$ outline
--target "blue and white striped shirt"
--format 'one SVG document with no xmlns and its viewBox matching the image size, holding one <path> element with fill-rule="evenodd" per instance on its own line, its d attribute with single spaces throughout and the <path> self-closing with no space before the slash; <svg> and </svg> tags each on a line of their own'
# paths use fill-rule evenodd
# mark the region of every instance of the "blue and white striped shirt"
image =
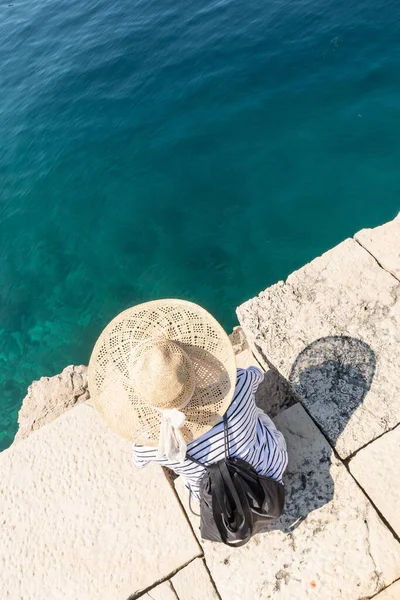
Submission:
<svg viewBox="0 0 400 600">
<path fill-rule="evenodd" d="M 265 475 L 280 482 L 288 461 L 286 445 L 283 435 L 278 431 L 270 418 L 260 409 L 255 405 L 255 393 L 264 376 L 263 372 L 256 367 L 252 366 L 246 369 L 238 369 L 236 387 L 234 397 L 227 413 L 230 456 L 244 459 L 254 467 L 259 474 Z M 133 443 L 133 461 L 136 467 L 142 468 L 152 461 L 170 468 L 183 478 L 185 484 L 195 497 L 199 499 L 199 485 L 205 469 L 189 459 L 185 459 L 184 463 L 172 462 L 167 459 L 157 459 L 157 448 L 153 447 L 139 446 Z M 216 462 L 224 458 L 224 424 L 222 418 L 210 431 L 188 444 L 187 449 L 188 454 L 197 460 L 206 464 Z"/>
</svg>

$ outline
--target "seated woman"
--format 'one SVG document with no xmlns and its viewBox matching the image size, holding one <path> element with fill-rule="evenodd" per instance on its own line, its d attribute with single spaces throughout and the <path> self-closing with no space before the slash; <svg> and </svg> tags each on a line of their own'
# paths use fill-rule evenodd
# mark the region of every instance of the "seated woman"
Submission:
<svg viewBox="0 0 400 600">
<path fill-rule="evenodd" d="M 223 417 L 226 413 L 229 450 L 229 456 L 245 459 L 259 473 L 280 482 L 288 461 L 285 439 L 267 415 L 255 405 L 255 393 L 264 376 L 260 368 L 236 369 L 235 356 L 228 335 L 212 316 L 198 305 L 183 300 L 158 300 L 135 306 L 118 315 L 104 330 L 94 348 L 89 365 L 89 387 L 92 401 L 104 419 L 115 432 L 133 442 L 133 463 L 140 468 L 153 461 L 170 468 L 183 477 L 187 488 L 198 498 L 200 481 L 206 469 L 190 458 L 206 465 L 221 460 L 226 454 Z"/>
</svg>

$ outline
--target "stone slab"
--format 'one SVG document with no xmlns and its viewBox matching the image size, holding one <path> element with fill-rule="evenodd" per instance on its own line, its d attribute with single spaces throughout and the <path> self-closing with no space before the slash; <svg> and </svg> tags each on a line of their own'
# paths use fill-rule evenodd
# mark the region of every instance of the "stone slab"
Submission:
<svg viewBox="0 0 400 600">
<path fill-rule="evenodd" d="M 357 485 L 342 463 L 334 455 L 328 443 L 301 405 L 297 404 L 278 415 L 274 422 L 284 434 L 288 443 L 289 459 L 288 469 L 284 478 L 286 487 L 286 508 L 283 516 L 269 532 L 255 537 L 244 547 L 236 549 L 208 542 L 203 543 L 207 565 L 222 600 L 320 600 L 359 600 L 370 597 L 400 577 L 400 545 L 382 522 L 370 502 Z M 177 490 L 187 510 L 187 494 L 178 483 Z M 187 511 L 194 528 L 198 532 L 198 520 Z"/>
<path fill-rule="evenodd" d="M 400 598 L 400 581 L 398 581 L 390 586 L 386 589 L 374 597 L 374 600 L 399 600 Z"/>
<path fill-rule="evenodd" d="M 163 579 L 201 553 L 174 492 L 163 475 L 161 468 L 154 466 L 138 471 L 131 464 L 131 444 L 115 435 L 104 425 L 92 407 L 80 405 L 0 454 L 0 598 L 6 600 L 50 598 L 54 600 L 124 600 Z"/>
<path fill-rule="evenodd" d="M 355 239 L 366 249 L 372 254 L 384 269 L 388 271 L 400 280 L 400 219 L 399 217 L 394 220 L 383 225 L 372 229 L 363 229 L 355 235 Z"/>
<path fill-rule="evenodd" d="M 349 463 L 350 471 L 378 509 L 396 533 L 400 536 L 400 483 L 399 479 L 400 469 L 400 425 L 393 430 L 389 432 L 360 451 Z"/>
<path fill-rule="evenodd" d="M 143 600 L 179 600 L 172 587 L 170 582 L 167 581 L 153 588 L 143 595 L 139 596 L 138 599 Z"/>
<path fill-rule="evenodd" d="M 218 596 L 202 559 L 198 558 L 182 569 L 172 578 L 171 582 L 179 600 L 219 600 Z"/>
<path fill-rule="evenodd" d="M 289 276 L 286 282 L 279 282 L 238 308 L 238 316 L 252 351 L 265 368 L 273 368 L 292 384 L 292 388 L 342 457 L 347 457 L 400 422 L 400 352 L 400 282 L 380 267 L 372 256 L 354 240 L 347 240 Z"/>
</svg>

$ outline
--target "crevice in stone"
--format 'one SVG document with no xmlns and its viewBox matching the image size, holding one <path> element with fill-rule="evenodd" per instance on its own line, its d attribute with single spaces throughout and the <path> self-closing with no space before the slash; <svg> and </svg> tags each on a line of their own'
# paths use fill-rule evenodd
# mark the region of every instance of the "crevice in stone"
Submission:
<svg viewBox="0 0 400 600">
<path fill-rule="evenodd" d="M 344 465 L 348 472 L 359 488 L 368 500 L 380 519 L 386 527 L 392 534 L 396 541 L 400 543 L 400 538 L 399 536 L 375 504 L 369 495 L 366 491 L 354 476 L 349 469 L 348 464 L 344 464 Z"/>
<path fill-rule="evenodd" d="M 133 593 L 126 600 L 136 600 L 156 587 L 161 584 L 169 580 L 173 577 L 180 571 L 189 565 L 200 556 L 196 556 L 191 559 L 170 573 L 166 577 L 156 581 L 146 588 Z"/>
<path fill-rule="evenodd" d="M 146 594 L 151 594 L 151 590 L 164 583 L 168 582 L 170 585 L 176 597 L 179 599 L 178 594 L 173 584 L 172 579 L 177 573 L 188 566 L 193 562 L 199 558 L 201 559 L 206 570 L 212 585 L 219 600 L 222 600 L 214 580 L 210 572 L 207 564 L 203 556 L 201 557 L 195 557 L 174 571 L 170 573 L 167 577 L 159 580 L 155 582 L 150 586 L 144 589 L 134 593 L 127 598 L 127 600 L 136 600 L 142 596 Z"/>
<path fill-rule="evenodd" d="M 294 553 L 296 551 L 296 547 L 295 540 L 294 536 L 292 532 L 290 532 L 286 535 L 288 535 L 289 541 L 290 546 Z"/>
<path fill-rule="evenodd" d="M 286 424 L 286 429 L 291 435 L 299 438 L 305 440 L 307 440 L 307 438 L 299 433 L 294 431 L 288 426 Z"/>
<path fill-rule="evenodd" d="M 173 592 L 178 600 L 179 600 L 179 597 L 177 592 L 173 584 L 172 580 L 169 580 L 169 583 L 171 587 Z"/>
<path fill-rule="evenodd" d="M 384 431 L 376 437 L 369 441 L 359 448 L 352 453 L 344 459 L 341 459 L 343 463 L 347 466 L 350 462 L 358 453 L 366 448 L 381 438 L 385 435 L 393 431 L 397 428 L 399 427 L 400 429 L 400 423 L 397 423 L 397 424 L 390 428 Z"/>
<path fill-rule="evenodd" d="M 371 252 L 371 251 L 366 248 L 359 240 L 354 237 L 353 240 L 371 256 L 375 261 L 380 268 L 393 277 L 396 281 L 400 281 L 396 275 L 384 267 L 379 261 Z"/>
<path fill-rule="evenodd" d="M 367 530 L 366 541 L 367 551 L 373 565 L 374 577 L 376 581 L 376 587 L 378 592 L 382 588 L 383 582 L 381 581 L 382 573 L 378 571 L 374 556 L 373 557 L 370 541 L 370 532 L 368 520 L 368 515 L 366 511 L 363 519 Z"/>
<path fill-rule="evenodd" d="M 205 568 L 207 572 L 211 582 L 214 588 L 216 594 L 219 600 L 223 600 L 222 599 L 218 591 L 218 589 L 212 576 L 207 564 L 205 557 L 203 557 L 203 563 Z"/>
<path fill-rule="evenodd" d="M 400 578 L 398 578 L 380 590 L 375 594 L 374 595 L 369 597 L 367 600 L 372 600 L 377 597 L 377 595 L 383 592 L 388 589 L 393 585 L 399 582 L 400 582 Z"/>
<path fill-rule="evenodd" d="M 181 510 L 185 517 L 186 521 L 189 526 L 192 533 L 197 543 L 200 553 L 196 558 L 204 558 L 204 554 L 203 549 L 201 545 L 198 540 L 198 538 L 190 521 L 187 514 L 184 506 L 175 488 L 176 487 L 171 484 L 170 484 L 173 489 Z"/>
<path fill-rule="evenodd" d="M 254 338 L 256 339 L 249 341 L 249 345 L 253 355 L 257 359 L 260 364 L 264 363 L 269 368 L 277 373 L 282 377 L 283 377 L 276 367 L 273 365 L 265 354 L 259 341 L 258 337 Z M 260 318 L 258 312 L 256 314 L 258 322 L 257 326 L 257 330 L 259 331 L 263 330 L 261 328 Z M 257 353 L 261 358 L 261 362 L 257 357 Z"/>
</svg>

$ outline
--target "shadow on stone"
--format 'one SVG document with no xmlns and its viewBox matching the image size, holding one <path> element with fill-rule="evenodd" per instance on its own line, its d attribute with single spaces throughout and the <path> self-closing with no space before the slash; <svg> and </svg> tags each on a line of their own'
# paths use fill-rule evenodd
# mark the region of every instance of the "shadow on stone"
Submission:
<svg viewBox="0 0 400 600">
<path fill-rule="evenodd" d="M 287 380 L 274 369 L 271 369 L 267 371 L 266 370 L 264 379 L 258 387 L 255 398 L 257 406 L 263 410 L 272 418 L 284 410 L 295 404 L 298 400 L 293 393 Z"/>
<path fill-rule="evenodd" d="M 337 440 L 345 428 L 352 415 L 362 403 L 371 386 L 376 368 L 376 356 L 370 346 L 358 339 L 347 336 L 330 336 L 316 340 L 308 346 L 299 354 L 290 371 L 289 381 L 293 391 L 317 422 L 325 424 L 323 429 L 331 444 L 335 446 Z"/>
<path fill-rule="evenodd" d="M 355 338 L 344 336 L 331 336 L 316 340 L 302 351 L 293 364 L 289 378 L 292 390 L 312 416 L 314 404 L 319 403 L 319 410 L 326 410 L 325 422 L 331 419 L 329 441 L 333 447 L 354 412 L 362 402 L 371 385 L 375 373 L 376 359 L 373 350 L 365 343 Z M 313 440 L 308 438 L 300 439 L 299 433 L 291 429 L 290 422 L 286 424 L 284 433 L 288 441 L 289 466 L 284 479 L 286 490 L 286 505 L 284 514 L 273 529 L 279 529 L 289 534 L 312 512 L 330 502 L 334 495 L 334 483 L 330 473 L 334 453 L 327 445 L 323 448 L 315 445 Z M 279 428 L 279 418 L 277 424 Z"/>
</svg>

